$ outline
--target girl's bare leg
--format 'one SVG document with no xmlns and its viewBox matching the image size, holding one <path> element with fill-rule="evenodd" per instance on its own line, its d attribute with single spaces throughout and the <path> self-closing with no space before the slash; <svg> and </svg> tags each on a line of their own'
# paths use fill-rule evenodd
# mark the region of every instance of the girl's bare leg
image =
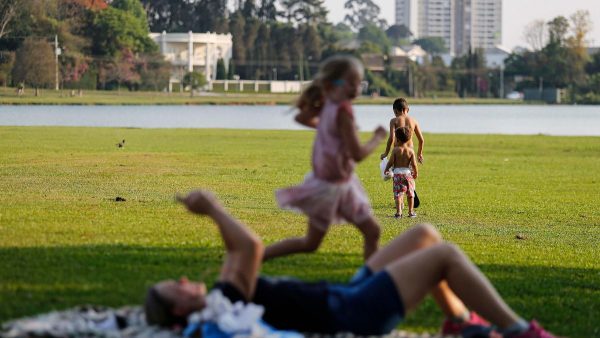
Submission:
<svg viewBox="0 0 600 338">
<path fill-rule="evenodd" d="M 364 240 L 363 242 L 364 244 L 363 251 L 365 262 L 377 251 L 380 235 L 381 230 L 379 225 L 375 218 L 371 216 L 367 221 L 355 225 L 360 230 L 363 235 Z"/>
<path fill-rule="evenodd" d="M 468 306 L 501 328 L 506 328 L 521 320 L 503 300 L 488 280 L 460 250 L 452 244 L 440 243 L 428 248 L 416 251 L 405 256 L 385 268 L 390 274 L 403 301 L 406 310 L 414 309 L 430 291 L 442 281 L 446 280 L 451 290 Z"/>
<path fill-rule="evenodd" d="M 266 247 L 264 252 L 263 261 L 278 257 L 301 252 L 312 252 L 317 250 L 321 243 L 324 237 L 326 232 L 311 224 L 312 220 L 309 220 L 308 230 L 306 235 L 303 237 L 298 237 L 286 239 L 270 245 Z"/>
<path fill-rule="evenodd" d="M 409 214 L 412 214 L 414 211 L 414 197 L 411 197 L 407 195 L 407 198 Z"/>
<path fill-rule="evenodd" d="M 396 214 L 400 214 L 401 216 L 400 203 L 400 197 L 398 196 L 396 196 L 394 197 L 396 209 Z"/>
</svg>

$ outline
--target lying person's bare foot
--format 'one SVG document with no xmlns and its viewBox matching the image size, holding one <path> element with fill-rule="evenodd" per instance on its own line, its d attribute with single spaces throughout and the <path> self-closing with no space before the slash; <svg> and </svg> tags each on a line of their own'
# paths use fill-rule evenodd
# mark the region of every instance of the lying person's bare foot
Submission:
<svg viewBox="0 0 600 338">
<path fill-rule="evenodd" d="M 202 215 L 207 215 L 209 214 L 220 206 L 214 195 L 210 192 L 202 190 L 196 190 L 191 192 L 186 196 L 184 196 L 177 194 L 175 198 L 179 202 L 185 205 L 190 212 Z"/>
</svg>

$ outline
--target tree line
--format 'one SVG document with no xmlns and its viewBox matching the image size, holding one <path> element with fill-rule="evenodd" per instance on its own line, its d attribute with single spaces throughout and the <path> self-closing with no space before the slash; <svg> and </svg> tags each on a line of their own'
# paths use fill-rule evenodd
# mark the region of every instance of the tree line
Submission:
<svg viewBox="0 0 600 338">
<path fill-rule="evenodd" d="M 592 27 L 588 12 L 579 11 L 569 18 L 562 17 L 528 26 L 525 36 L 532 46 L 530 51 L 513 52 L 506 62 L 506 69 L 487 68 L 484 50 L 475 50 L 455 58 L 448 67 L 440 56 L 448 50 L 441 38 L 429 37 L 414 39 L 412 32 L 402 25 L 390 25 L 381 18 L 380 8 L 371 0 L 345 0 L 346 15 L 343 22 L 335 24 L 328 21 L 324 0 L 237 0 L 232 8 L 225 0 L 0 0 L 0 83 L 14 85 L 23 82 L 31 86 L 54 87 L 56 80 L 54 35 L 58 37 L 61 54 L 58 59 L 60 86 L 66 88 L 118 89 L 124 86 L 130 90 L 163 90 L 167 85 L 171 69 L 160 54 L 157 46 L 148 36 L 149 32 L 206 32 L 231 33 L 233 41 L 233 57 L 229 65 L 219 60 L 216 74 L 218 79 L 235 78 L 266 80 L 308 80 L 314 75 L 321 60 L 336 53 L 384 56 L 383 70 L 367 71 L 368 90 L 383 95 L 497 97 L 510 90 L 520 90 L 543 83 L 546 87 L 569 88 L 573 100 L 589 102 L 598 100 L 600 56 L 587 56 L 586 37 Z M 392 57 L 393 47 L 411 44 L 418 44 L 431 55 L 418 63 L 404 59 L 400 64 Z M 187 75 L 185 79 L 200 78 L 194 75 Z"/>
</svg>

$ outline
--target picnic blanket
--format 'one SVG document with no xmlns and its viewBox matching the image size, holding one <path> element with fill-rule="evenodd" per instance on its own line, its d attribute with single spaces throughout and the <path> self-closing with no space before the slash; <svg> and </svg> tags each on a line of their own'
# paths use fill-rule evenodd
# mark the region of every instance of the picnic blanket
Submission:
<svg viewBox="0 0 600 338">
<path fill-rule="evenodd" d="M 1 338 L 69 338 L 73 337 L 94 338 L 182 338 L 182 333 L 148 325 L 145 321 L 143 308 L 138 306 L 128 306 L 116 309 L 99 306 L 80 306 L 63 311 L 57 311 L 30 317 L 13 320 L 3 324 L 0 333 Z M 394 331 L 388 335 L 382 336 L 388 338 L 443 338 L 439 335 L 412 333 L 404 331 Z M 333 336 L 317 335 L 303 335 L 309 338 L 352 338 L 356 336 L 346 333 L 341 333 Z"/>
</svg>

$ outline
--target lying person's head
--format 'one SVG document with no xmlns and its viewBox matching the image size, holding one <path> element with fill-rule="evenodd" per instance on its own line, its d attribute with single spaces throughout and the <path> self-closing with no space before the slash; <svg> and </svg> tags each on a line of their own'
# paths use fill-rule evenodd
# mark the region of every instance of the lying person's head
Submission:
<svg viewBox="0 0 600 338">
<path fill-rule="evenodd" d="M 201 282 L 191 282 L 186 277 L 182 277 L 179 281 L 171 280 L 161 281 L 150 288 L 147 293 L 144 306 L 147 324 L 169 327 L 173 327 L 177 326 L 184 327 L 187 323 L 187 316 L 192 313 L 201 310 L 205 307 L 206 285 Z"/>
<path fill-rule="evenodd" d="M 396 129 L 395 130 L 395 136 L 397 141 L 399 145 L 401 145 L 411 140 L 412 134 L 412 132 L 410 128 L 406 126 L 402 127 L 400 127 Z"/>
</svg>

